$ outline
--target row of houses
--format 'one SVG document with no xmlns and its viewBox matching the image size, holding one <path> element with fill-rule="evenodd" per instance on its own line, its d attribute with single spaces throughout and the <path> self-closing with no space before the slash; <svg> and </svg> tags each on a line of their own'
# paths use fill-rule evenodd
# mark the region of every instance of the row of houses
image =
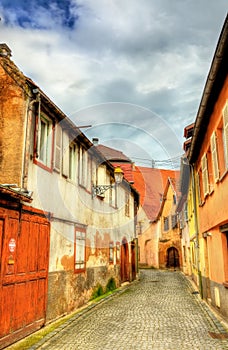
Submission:
<svg viewBox="0 0 228 350">
<path fill-rule="evenodd" d="M 133 280 L 137 277 L 138 265 L 142 267 L 180 269 L 194 280 L 202 297 L 224 316 L 228 318 L 228 208 L 226 202 L 228 187 L 228 136 L 227 132 L 228 110 L 228 80 L 227 75 L 228 23 L 226 19 L 215 53 L 195 122 L 184 129 L 186 140 L 184 144 L 185 155 L 181 159 L 180 171 L 138 167 L 122 152 L 99 144 L 97 139 L 89 140 L 77 125 L 70 120 L 48 97 L 36 83 L 22 73 L 11 59 L 11 51 L 6 44 L 0 44 L 0 230 L 0 278 L 1 321 L 0 328 L 0 349 L 86 303 L 100 285 L 104 290 L 112 278 L 118 287 L 124 282 Z"/>
<path fill-rule="evenodd" d="M 215 52 L 206 82 L 195 122 L 185 128 L 184 133 L 186 140 L 184 144 L 185 155 L 181 161 L 181 177 L 180 184 L 181 198 L 178 205 L 182 238 L 182 248 L 186 258 L 184 272 L 190 274 L 197 285 L 202 298 L 203 298 L 223 316 L 228 320 L 228 207 L 227 203 L 228 193 L 228 76 L 228 17 L 226 17 Z"/>
<path fill-rule="evenodd" d="M 33 81 L 22 73 L 11 59 L 11 49 L 5 44 L 0 44 L 0 142 L 1 146 L 0 161 L 0 266 L 1 270 L 0 285 L 0 349 L 61 316 L 74 310 L 88 301 L 99 286 L 105 289 L 111 278 L 118 288 L 122 282 L 135 280 L 137 274 L 136 225 L 139 194 L 123 173 L 121 168 L 112 164 L 99 149 L 83 133 L 48 97 Z"/>
<path fill-rule="evenodd" d="M 179 268 L 194 281 L 202 298 L 206 301 L 227 320 L 228 316 L 228 206 L 227 202 L 228 194 L 228 67 L 228 18 L 226 18 L 215 52 L 205 86 L 195 122 L 185 127 L 184 132 L 185 141 L 183 146 L 185 153 L 181 159 L 180 166 L 180 172 L 176 171 L 142 168 L 138 170 L 138 177 L 143 176 L 141 180 L 135 175 L 135 186 L 140 194 L 140 205 L 138 215 L 138 222 L 140 226 L 138 240 L 140 256 L 138 263 L 142 266 L 157 268 Z"/>
</svg>

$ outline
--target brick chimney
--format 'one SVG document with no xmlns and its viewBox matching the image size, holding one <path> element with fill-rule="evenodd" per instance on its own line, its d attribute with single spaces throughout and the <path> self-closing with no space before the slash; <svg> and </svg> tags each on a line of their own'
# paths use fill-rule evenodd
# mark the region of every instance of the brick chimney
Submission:
<svg viewBox="0 0 228 350">
<path fill-rule="evenodd" d="M 9 47 L 6 45 L 8 44 L 2 43 L 0 45 L 0 56 L 3 57 L 10 57 L 11 55 L 11 51 Z"/>
</svg>

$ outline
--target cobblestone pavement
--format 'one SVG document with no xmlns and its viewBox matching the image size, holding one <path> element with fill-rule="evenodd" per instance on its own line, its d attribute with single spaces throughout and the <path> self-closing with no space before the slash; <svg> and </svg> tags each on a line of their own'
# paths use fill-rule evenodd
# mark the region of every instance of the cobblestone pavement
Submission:
<svg viewBox="0 0 228 350">
<path fill-rule="evenodd" d="M 76 315 L 50 335 L 43 340 L 43 344 L 40 343 L 30 349 L 80 350 L 106 350 L 110 349 L 119 350 L 146 350 L 155 349 L 159 350 L 210 349 L 228 349 L 228 339 L 214 339 L 208 332 L 218 335 L 227 335 L 226 331 L 206 305 L 197 294 L 192 294 L 193 290 L 191 284 L 181 272 L 154 270 L 141 270 L 140 275 L 140 281 L 132 284 L 121 292 L 80 315 Z"/>
</svg>

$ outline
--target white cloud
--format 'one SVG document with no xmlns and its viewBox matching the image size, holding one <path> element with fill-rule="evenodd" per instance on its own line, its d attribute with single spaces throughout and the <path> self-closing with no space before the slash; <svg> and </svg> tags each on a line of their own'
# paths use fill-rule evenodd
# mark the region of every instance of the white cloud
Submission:
<svg viewBox="0 0 228 350">
<path fill-rule="evenodd" d="M 30 76 L 61 109 L 72 117 L 77 124 L 93 124 L 93 126 L 113 122 L 123 123 L 127 122 L 136 128 L 141 128 L 153 137 L 155 132 L 160 140 L 167 138 L 167 131 L 176 136 L 178 146 L 168 153 L 182 153 L 181 145 L 184 125 L 194 121 L 210 65 L 227 10 L 226 1 L 209 2 L 205 0 L 194 1 L 146 0 L 139 1 L 135 0 L 66 0 L 61 3 L 54 1 L 42 6 L 39 1 L 31 1 L 31 7 L 27 9 L 29 16 L 26 17 L 26 7 L 21 7 L 15 2 L 15 7 L 7 8 L 7 1 L 2 1 L 0 26 L 2 41 L 6 42 L 12 50 L 12 59 L 26 75 Z M 166 128 L 154 128 L 153 115 L 159 115 Z M 141 112 L 136 108 L 126 108 L 126 104 L 142 107 Z M 121 102 L 118 108 L 107 102 Z M 150 109 L 149 116 L 142 112 L 143 108 Z M 171 142 L 166 141 L 164 147 L 172 148 Z M 112 138 L 110 128 L 107 136 Z M 98 136 L 105 141 L 105 135 Z M 99 109 L 96 104 L 102 104 Z M 135 135 L 135 141 L 139 139 Z"/>
</svg>

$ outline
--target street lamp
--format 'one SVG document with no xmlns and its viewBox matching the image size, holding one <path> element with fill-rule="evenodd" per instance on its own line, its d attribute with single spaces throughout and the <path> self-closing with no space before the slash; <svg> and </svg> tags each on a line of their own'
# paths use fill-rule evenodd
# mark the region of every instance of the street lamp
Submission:
<svg viewBox="0 0 228 350">
<path fill-rule="evenodd" d="M 93 199 L 95 196 L 100 196 L 106 191 L 111 188 L 113 188 L 115 187 L 122 182 L 124 173 L 123 172 L 121 168 L 122 167 L 117 166 L 114 171 L 114 176 L 115 182 L 114 184 L 106 185 L 96 185 L 98 186 L 93 185 L 92 188 L 92 195 Z"/>
</svg>

